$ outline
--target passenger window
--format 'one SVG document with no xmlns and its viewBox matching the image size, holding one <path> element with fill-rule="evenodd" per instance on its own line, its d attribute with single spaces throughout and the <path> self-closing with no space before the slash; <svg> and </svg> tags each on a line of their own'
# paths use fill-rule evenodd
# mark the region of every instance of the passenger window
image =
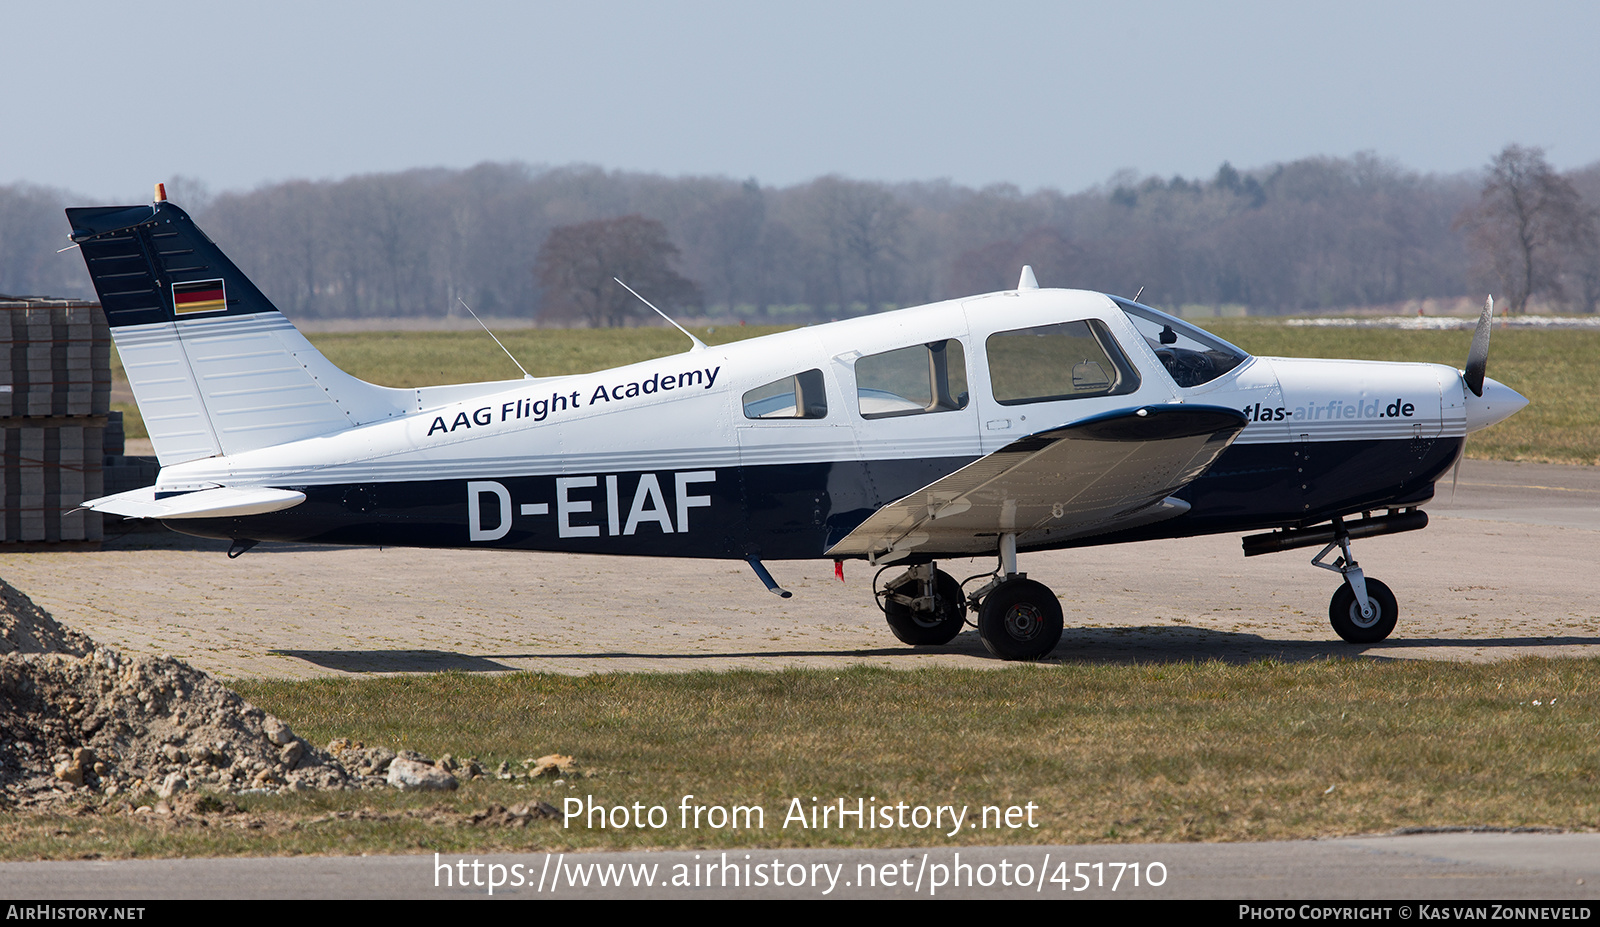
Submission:
<svg viewBox="0 0 1600 927">
<path fill-rule="evenodd" d="M 827 416 L 827 403 L 823 374 L 817 368 L 777 380 L 746 392 L 743 397 L 744 416 L 750 419 L 821 419 Z"/>
<path fill-rule="evenodd" d="M 969 401 L 963 348 L 960 342 L 952 339 L 913 346 L 859 358 L 854 365 L 860 412 L 863 418 L 874 419 L 964 409 Z"/>
<path fill-rule="evenodd" d="M 997 333 L 988 338 L 986 345 L 994 397 L 1001 404 L 1010 405 L 1131 393 L 1139 388 L 1140 379 L 1102 321 L 1092 319 Z"/>
</svg>

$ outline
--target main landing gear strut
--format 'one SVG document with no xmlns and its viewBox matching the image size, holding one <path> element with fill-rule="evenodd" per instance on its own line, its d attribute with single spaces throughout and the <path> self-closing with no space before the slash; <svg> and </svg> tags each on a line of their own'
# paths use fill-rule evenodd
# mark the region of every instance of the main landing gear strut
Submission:
<svg viewBox="0 0 1600 927">
<path fill-rule="evenodd" d="M 968 608 L 978 613 L 977 628 L 988 652 L 1006 660 L 1029 660 L 1044 657 L 1058 644 L 1064 626 L 1060 602 L 1049 588 L 1017 571 L 1015 534 L 1005 534 L 1000 541 L 1000 567 L 989 582 L 969 596 L 962 596 L 962 584 L 930 562 L 914 566 L 888 582 L 878 596 L 889 626 L 898 639 L 910 645 L 935 645 L 947 643 L 962 630 Z"/>
</svg>

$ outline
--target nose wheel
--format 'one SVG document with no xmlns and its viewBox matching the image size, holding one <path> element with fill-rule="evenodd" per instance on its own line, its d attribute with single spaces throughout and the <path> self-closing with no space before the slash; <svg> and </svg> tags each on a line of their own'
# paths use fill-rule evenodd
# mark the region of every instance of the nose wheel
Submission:
<svg viewBox="0 0 1600 927">
<path fill-rule="evenodd" d="M 1333 595 L 1329 607 L 1329 617 L 1333 628 L 1342 639 L 1350 643 L 1367 644 L 1380 642 L 1387 638 L 1395 627 L 1397 618 L 1397 600 L 1388 586 L 1377 579 L 1365 578 L 1365 587 L 1370 609 L 1364 613 L 1350 585 L 1340 586 Z"/>
</svg>

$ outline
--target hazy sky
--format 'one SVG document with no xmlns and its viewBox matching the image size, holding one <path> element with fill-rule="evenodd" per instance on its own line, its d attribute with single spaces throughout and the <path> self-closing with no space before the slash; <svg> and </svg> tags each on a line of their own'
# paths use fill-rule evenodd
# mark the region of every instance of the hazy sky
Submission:
<svg viewBox="0 0 1600 927">
<path fill-rule="evenodd" d="M 885 181 L 947 179 L 970 186 L 1002 182 L 1075 191 L 1104 181 L 1116 171 L 1209 177 L 1224 159 L 1243 169 L 1309 156 L 1373 151 L 1416 170 L 1450 172 L 1479 168 L 1508 141 L 1541 146 L 1562 170 L 1600 160 L 1600 4 L 1589 2 L 1189 2 L 1185 3 L 879 2 L 469 2 L 48 3 L 7 0 L 0 9 L 5 64 L 0 72 L 0 183 L 35 182 L 98 198 L 145 201 L 153 182 L 187 174 L 221 192 L 275 181 L 509 160 L 679 174 L 718 174 L 784 185 L 831 173 Z"/>
</svg>

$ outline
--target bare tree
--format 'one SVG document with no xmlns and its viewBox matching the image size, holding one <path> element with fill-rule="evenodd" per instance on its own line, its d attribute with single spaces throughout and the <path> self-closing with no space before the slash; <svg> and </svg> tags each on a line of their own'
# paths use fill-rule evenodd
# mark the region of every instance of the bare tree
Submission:
<svg viewBox="0 0 1600 927">
<path fill-rule="evenodd" d="M 815 180 L 804 189 L 808 210 L 808 237 L 815 242 L 837 313 L 846 314 L 855 302 L 863 303 L 867 312 L 877 312 L 893 290 L 893 278 L 904 257 L 901 248 L 910 210 L 880 184 L 848 180 L 832 175 Z"/>
<path fill-rule="evenodd" d="M 759 274 L 759 258 L 767 208 L 764 196 L 758 183 L 750 180 L 696 206 L 687 223 L 691 249 L 698 250 L 702 256 L 702 282 L 706 284 L 714 303 L 720 303 L 730 310 L 738 301 L 741 291 L 748 292 L 754 289 L 754 278 Z"/>
<path fill-rule="evenodd" d="M 1300 310 L 1464 295 L 1473 290 L 1467 236 L 1451 228 L 1480 198 L 1477 180 L 1415 174 L 1368 155 L 1351 158 L 1315 158 L 1243 171 L 1224 164 L 1212 179 L 1144 178 L 1130 172 L 1073 195 L 1001 185 L 976 190 L 944 181 L 890 185 L 829 177 L 781 188 L 715 177 L 671 178 L 579 167 L 549 168 L 496 164 L 279 184 L 244 193 L 222 192 L 209 206 L 179 179 L 167 188 L 286 311 L 323 316 L 380 316 L 446 313 L 459 295 L 480 313 L 509 317 L 562 301 L 557 286 L 542 286 L 532 267 L 538 244 L 557 228 L 637 213 L 665 228 L 668 268 L 703 285 L 708 300 L 740 316 L 749 310 L 797 322 L 1014 286 L 1021 263 L 1033 264 L 1041 283 L 1137 292 L 1162 305 L 1244 303 L 1256 311 Z M 60 249 L 62 192 L 0 185 L 0 292 L 91 293 L 81 261 Z M 1600 302 L 1600 250 L 1578 250 L 1557 262 L 1563 290 L 1576 305 Z M 618 294 L 582 309 L 570 295 L 542 318 L 601 325 L 634 316 L 641 307 Z M 1600 204 L 1600 165 L 1565 175 L 1591 204 Z M 596 274 L 593 287 L 611 287 L 609 275 Z M 632 285 L 642 275 L 613 269 Z M 671 286 L 645 293 L 657 301 Z"/>
<path fill-rule="evenodd" d="M 535 258 L 534 272 L 544 292 L 544 313 L 555 319 L 582 319 L 592 327 L 622 327 L 643 308 L 636 299 L 613 281 L 617 277 L 664 309 L 700 305 L 700 294 L 695 284 L 677 273 L 671 266 L 679 253 L 661 222 L 637 215 L 560 226 L 552 230 Z"/>
<path fill-rule="evenodd" d="M 1584 312 L 1595 313 L 1600 306 L 1600 162 L 1571 172 L 1566 175 L 1582 197 L 1585 220 L 1584 237 L 1579 242 L 1568 263 L 1568 293 L 1574 304 Z"/>
<path fill-rule="evenodd" d="M 1562 274 L 1568 257 L 1581 249 L 1585 238 L 1594 236 L 1592 216 L 1585 210 L 1576 188 L 1549 165 L 1541 148 L 1524 148 L 1513 143 L 1493 158 L 1477 205 L 1465 212 L 1457 222 L 1468 229 L 1470 245 L 1479 257 L 1482 268 L 1506 296 L 1510 313 L 1522 313 L 1532 297 L 1546 294 L 1556 299 L 1563 299 Z"/>
</svg>

